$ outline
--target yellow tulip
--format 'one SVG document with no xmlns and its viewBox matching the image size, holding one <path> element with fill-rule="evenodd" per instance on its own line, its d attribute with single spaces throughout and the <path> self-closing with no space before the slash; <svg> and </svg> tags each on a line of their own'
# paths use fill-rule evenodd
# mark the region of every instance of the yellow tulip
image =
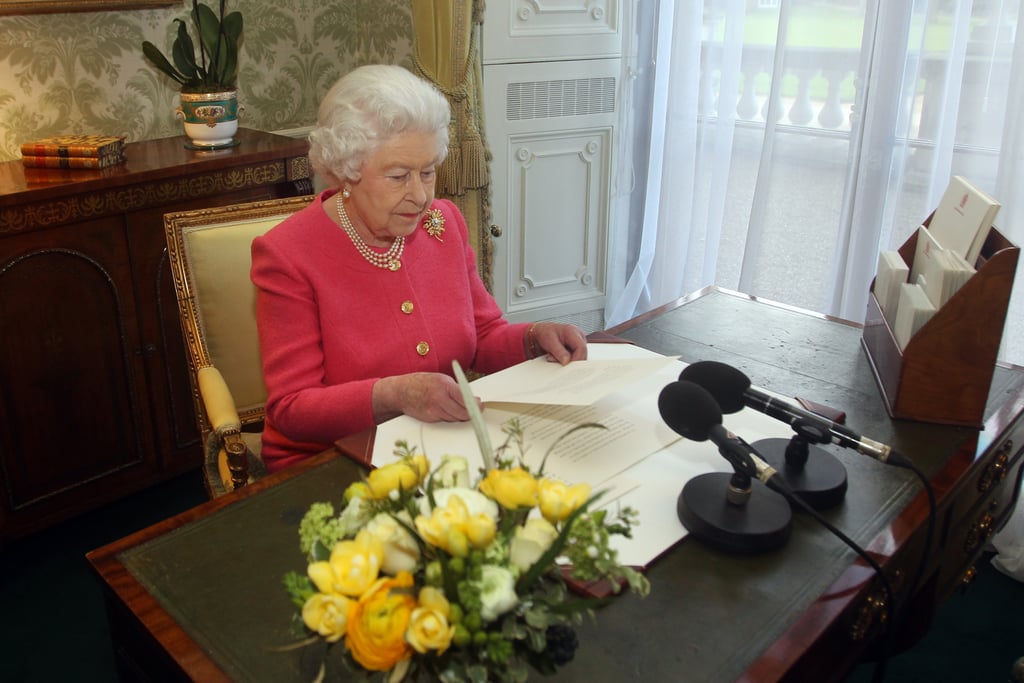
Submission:
<svg viewBox="0 0 1024 683">
<path fill-rule="evenodd" d="M 482 550 L 487 548 L 494 539 L 496 535 L 497 527 L 495 520 L 485 514 L 478 514 L 476 515 L 467 517 L 463 525 L 463 530 L 469 543 L 473 548 Z"/>
<path fill-rule="evenodd" d="M 417 455 L 410 458 L 406 458 L 380 467 L 373 470 L 368 474 L 366 484 L 373 499 L 380 500 L 386 498 L 394 491 L 410 491 L 415 489 L 423 480 L 429 470 L 429 463 L 424 455 Z"/>
<path fill-rule="evenodd" d="M 362 497 L 369 497 L 371 494 L 370 490 L 366 483 L 362 481 L 357 481 L 349 485 L 344 492 L 344 500 L 347 502 L 351 502 L 353 498 Z"/>
<path fill-rule="evenodd" d="M 538 493 L 540 510 L 545 519 L 552 523 L 562 522 L 589 499 L 591 491 L 590 486 L 584 482 L 570 486 L 557 480 L 543 479 L 538 483 Z"/>
<path fill-rule="evenodd" d="M 506 470 L 498 469 L 490 470 L 484 480 L 480 483 L 479 490 L 485 495 L 499 503 L 503 507 L 511 510 L 534 507 L 537 503 L 537 481 L 528 472 L 521 468 L 514 468 Z"/>
<path fill-rule="evenodd" d="M 468 553 L 468 541 L 464 528 L 469 516 L 465 502 L 460 497 L 452 496 L 447 499 L 445 507 L 440 506 L 433 509 L 430 516 L 420 515 L 415 519 L 415 525 L 421 537 L 429 544 L 442 549 L 454 556 L 465 557 Z"/>
</svg>

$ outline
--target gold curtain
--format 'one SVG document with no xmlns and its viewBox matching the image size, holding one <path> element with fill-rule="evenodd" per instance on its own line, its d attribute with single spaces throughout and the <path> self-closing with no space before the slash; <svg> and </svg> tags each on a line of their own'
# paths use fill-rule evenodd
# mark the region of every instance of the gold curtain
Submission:
<svg viewBox="0 0 1024 683">
<path fill-rule="evenodd" d="M 490 154 L 485 143 L 482 104 L 480 53 L 477 47 L 478 27 L 483 21 L 484 0 L 412 0 L 413 34 L 413 61 L 417 74 L 430 81 L 447 96 L 452 108 L 449 155 L 438 171 L 437 195 L 450 199 L 459 207 L 466 219 L 472 245 L 475 250 L 481 276 L 489 291 L 492 286 L 492 246 L 489 233 L 490 213 Z"/>
</svg>

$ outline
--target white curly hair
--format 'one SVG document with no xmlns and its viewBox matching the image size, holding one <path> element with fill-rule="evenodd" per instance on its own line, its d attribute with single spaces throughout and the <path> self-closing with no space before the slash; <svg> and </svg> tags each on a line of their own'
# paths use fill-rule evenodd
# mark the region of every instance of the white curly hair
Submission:
<svg viewBox="0 0 1024 683">
<path fill-rule="evenodd" d="M 363 162 L 380 145 L 394 136 L 408 131 L 429 132 L 436 136 L 439 164 L 447 155 L 451 112 L 447 99 L 434 86 L 400 66 L 370 65 L 357 68 L 340 78 L 325 95 L 319 107 L 317 124 L 310 134 L 309 159 L 314 172 L 328 185 L 338 187 L 347 180 L 358 181 Z"/>
</svg>

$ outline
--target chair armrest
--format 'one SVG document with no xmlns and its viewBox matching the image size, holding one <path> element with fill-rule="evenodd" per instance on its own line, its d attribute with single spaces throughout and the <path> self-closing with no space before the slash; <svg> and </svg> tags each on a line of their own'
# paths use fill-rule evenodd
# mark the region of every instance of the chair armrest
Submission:
<svg viewBox="0 0 1024 683">
<path fill-rule="evenodd" d="M 198 370 L 197 379 L 199 390 L 209 421 L 214 432 L 222 436 L 227 433 L 237 433 L 241 431 L 241 422 L 232 396 L 229 389 L 220 372 L 213 366 L 206 366 Z"/>
</svg>

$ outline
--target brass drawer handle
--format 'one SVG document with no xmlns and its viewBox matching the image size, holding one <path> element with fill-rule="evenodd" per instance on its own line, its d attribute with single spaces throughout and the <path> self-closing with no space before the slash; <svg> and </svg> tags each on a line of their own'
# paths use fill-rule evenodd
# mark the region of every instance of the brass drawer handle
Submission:
<svg viewBox="0 0 1024 683">
<path fill-rule="evenodd" d="M 876 625 L 884 625 L 888 618 L 888 611 L 885 591 L 880 587 L 876 592 L 868 595 L 849 631 L 851 640 L 856 642 L 865 639 Z M 897 568 L 890 577 L 890 588 L 896 596 L 902 587 L 903 581 L 903 571 Z"/>
<path fill-rule="evenodd" d="M 853 641 L 862 641 L 876 624 L 884 625 L 887 619 L 886 600 L 880 595 L 871 595 L 867 598 L 850 630 L 850 636 Z"/>
<path fill-rule="evenodd" d="M 986 467 L 978 481 L 978 490 L 982 493 L 987 493 L 999 483 L 1007 476 L 1010 453 L 1012 449 L 1012 440 L 1007 440 L 1003 445 L 998 454 L 994 457 L 992 462 Z"/>
<path fill-rule="evenodd" d="M 987 542 L 994 532 L 993 524 L 994 520 L 994 514 L 998 507 L 998 500 L 992 500 L 988 509 L 982 517 L 973 524 L 969 530 L 965 541 L 964 548 L 965 553 L 969 555 L 980 549 L 983 544 Z"/>
</svg>

